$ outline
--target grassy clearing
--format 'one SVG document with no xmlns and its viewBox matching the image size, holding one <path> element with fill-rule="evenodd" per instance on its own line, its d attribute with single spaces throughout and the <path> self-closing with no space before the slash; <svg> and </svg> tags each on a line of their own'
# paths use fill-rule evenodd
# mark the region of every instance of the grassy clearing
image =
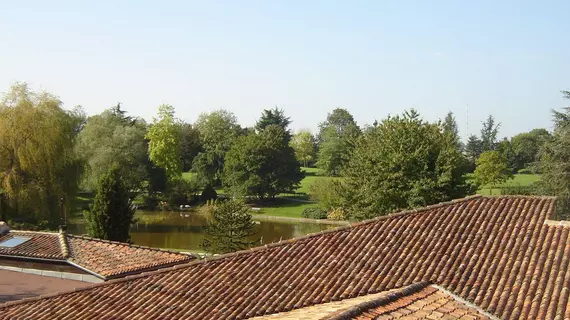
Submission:
<svg viewBox="0 0 570 320">
<path fill-rule="evenodd" d="M 269 201 L 265 203 L 261 204 L 253 204 L 252 207 L 260 208 L 260 210 L 252 213 L 257 214 L 271 216 L 302 218 L 301 214 L 305 208 L 318 206 L 313 203 L 300 202 L 286 198 L 278 198 L 273 201 Z"/>
<path fill-rule="evenodd" d="M 482 186 L 477 192 L 478 194 L 487 195 L 500 195 L 502 187 L 515 186 L 528 186 L 535 182 L 540 181 L 540 175 L 534 174 L 515 174 L 513 178 L 502 184 L 496 185 L 494 189 L 490 186 Z"/>
</svg>

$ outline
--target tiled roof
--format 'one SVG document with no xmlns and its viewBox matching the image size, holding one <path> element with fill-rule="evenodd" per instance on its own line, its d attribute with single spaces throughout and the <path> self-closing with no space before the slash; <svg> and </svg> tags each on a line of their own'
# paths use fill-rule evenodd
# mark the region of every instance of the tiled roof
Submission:
<svg viewBox="0 0 570 320">
<path fill-rule="evenodd" d="M 59 260 L 64 260 L 65 258 L 62 252 L 59 238 L 57 234 L 40 232 L 22 231 L 11 231 L 0 236 L 0 243 L 13 238 L 15 236 L 32 238 L 31 239 L 13 248 L 0 247 L 0 255 L 4 255 L 26 257 Z"/>
<path fill-rule="evenodd" d="M 419 283 L 404 288 L 354 306 L 346 310 L 339 311 L 332 315 L 321 318 L 321 320 L 377 320 L 400 319 L 482 319 L 491 319 L 493 318 L 473 307 L 467 305 L 442 290 L 432 286 L 427 286 L 423 283 Z"/>
<path fill-rule="evenodd" d="M 192 256 L 170 251 L 102 240 L 93 238 L 76 236 L 64 233 L 33 232 L 12 230 L 0 236 L 0 242 L 17 236 L 28 237 L 32 239 L 12 248 L 6 248 L 0 247 L 0 256 L 16 257 L 33 259 L 38 258 L 54 260 L 71 263 L 84 269 L 102 278 L 107 279 L 133 273 L 169 266 L 173 264 L 187 262 L 195 258 Z"/>
<path fill-rule="evenodd" d="M 66 238 L 70 253 L 69 260 L 70 261 L 84 268 L 94 272 L 107 278 L 132 272 L 150 269 L 170 264 L 185 262 L 192 260 L 192 256 L 170 251 L 131 245 L 127 245 L 123 243 L 98 240 L 91 238 L 68 235 Z"/>
<path fill-rule="evenodd" d="M 569 294 L 570 280 L 570 227 L 547 225 L 544 221 L 554 213 L 554 198 L 513 196 L 487 197 L 478 196 L 400 213 L 338 229 L 232 254 L 176 266 L 169 269 L 112 281 L 72 292 L 8 304 L 0 308 L 0 319 L 151 319 L 179 318 L 190 319 L 241 319 L 268 314 L 400 288 L 424 281 L 433 283 L 501 318 L 525 319 L 570 318 Z"/>
</svg>

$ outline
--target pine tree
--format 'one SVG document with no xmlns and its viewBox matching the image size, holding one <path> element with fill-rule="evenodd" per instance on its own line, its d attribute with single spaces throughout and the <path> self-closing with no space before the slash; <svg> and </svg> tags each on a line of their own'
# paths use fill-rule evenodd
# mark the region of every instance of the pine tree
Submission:
<svg viewBox="0 0 570 320">
<path fill-rule="evenodd" d="M 236 200 L 230 200 L 215 204 L 211 213 L 210 222 L 206 229 L 206 234 L 202 244 L 203 249 L 208 252 L 215 254 L 222 254 L 246 249 L 253 243 L 249 238 L 255 234 L 254 230 L 255 224 L 249 211 L 249 207 Z"/>
<path fill-rule="evenodd" d="M 134 222 L 134 215 L 135 211 L 130 199 L 127 187 L 124 184 L 120 175 L 120 171 L 117 166 L 113 166 L 107 174 L 103 175 L 98 184 L 95 199 L 90 211 L 85 213 L 85 217 L 88 224 L 88 231 L 90 236 L 106 240 L 125 242 L 129 242 L 130 238 L 129 233 L 129 228 Z"/>
</svg>

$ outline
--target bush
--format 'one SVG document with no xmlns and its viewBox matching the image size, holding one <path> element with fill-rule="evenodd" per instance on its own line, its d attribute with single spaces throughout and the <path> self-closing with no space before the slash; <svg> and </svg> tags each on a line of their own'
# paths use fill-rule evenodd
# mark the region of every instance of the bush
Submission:
<svg viewBox="0 0 570 320">
<path fill-rule="evenodd" d="M 316 207 L 308 207 L 310 208 L 305 208 L 302 213 L 302 217 L 306 218 L 315 219 L 327 219 L 327 212 L 324 210 L 320 208 Z"/>
<path fill-rule="evenodd" d="M 213 200 L 217 199 L 217 193 L 213 187 L 211 186 L 206 186 L 203 190 L 201 194 L 201 201 L 206 202 L 209 200 Z"/>
<path fill-rule="evenodd" d="M 133 203 L 137 208 L 138 209 L 155 210 L 157 208 L 159 201 L 155 195 L 148 195 L 150 194 L 146 192 L 142 192 L 137 195 L 133 201 Z"/>
<path fill-rule="evenodd" d="M 346 220 L 347 218 L 346 214 L 343 208 L 341 206 L 330 211 L 327 216 L 327 219 L 332 220 Z"/>
<path fill-rule="evenodd" d="M 342 197 L 340 196 L 342 193 L 342 186 L 339 180 L 335 179 L 321 179 L 316 181 L 310 186 L 309 191 L 310 199 L 314 201 L 319 203 L 320 207 L 327 211 L 333 210 L 335 208 L 343 207 Z"/>
<path fill-rule="evenodd" d="M 164 194 L 164 200 L 172 207 L 177 207 L 181 205 L 189 204 L 198 190 L 198 187 L 195 182 L 186 180 L 181 178 L 177 178 L 172 180 L 168 182 L 166 190 Z"/>
<path fill-rule="evenodd" d="M 515 185 L 511 185 L 501 188 L 501 194 L 504 195 L 534 195 L 538 194 L 537 189 L 533 184 L 527 186 Z"/>
<path fill-rule="evenodd" d="M 533 170 L 529 168 L 525 168 L 518 170 L 518 174 L 534 174 Z"/>
</svg>

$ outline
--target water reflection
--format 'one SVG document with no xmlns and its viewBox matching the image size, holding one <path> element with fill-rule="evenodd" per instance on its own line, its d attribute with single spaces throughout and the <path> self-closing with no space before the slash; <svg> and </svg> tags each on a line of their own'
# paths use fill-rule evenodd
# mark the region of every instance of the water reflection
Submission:
<svg viewBox="0 0 570 320">
<path fill-rule="evenodd" d="M 207 223 L 205 218 L 195 213 L 159 212 L 141 212 L 136 213 L 139 221 L 131 230 L 131 238 L 134 244 L 162 248 L 193 250 L 201 251 L 200 245 L 202 241 L 205 227 Z M 256 228 L 257 233 L 251 240 L 259 241 L 262 240 L 264 244 L 289 239 L 307 234 L 335 228 L 335 226 L 324 224 L 301 222 L 265 221 L 258 221 Z M 83 223 L 68 225 L 68 232 L 75 234 L 86 234 L 86 229 Z"/>
</svg>

